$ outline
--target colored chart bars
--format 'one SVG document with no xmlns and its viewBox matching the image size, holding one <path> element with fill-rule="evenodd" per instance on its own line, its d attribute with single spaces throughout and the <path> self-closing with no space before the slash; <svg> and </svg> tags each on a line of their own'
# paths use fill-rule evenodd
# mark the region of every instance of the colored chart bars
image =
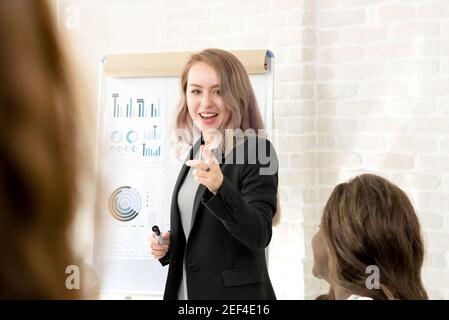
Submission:
<svg viewBox="0 0 449 320">
<path fill-rule="evenodd" d="M 143 143 L 142 146 L 142 155 L 145 157 L 160 157 L 161 153 L 160 152 L 161 147 L 160 146 L 156 147 L 148 147 L 147 144 Z"/>
<path fill-rule="evenodd" d="M 137 107 L 133 106 L 133 98 L 131 97 L 123 102 L 123 100 L 119 101 L 119 94 L 117 93 L 112 94 L 113 102 L 113 118 L 159 118 L 161 115 L 161 102 L 159 98 L 158 99 L 150 100 L 150 102 L 146 103 L 145 99 L 141 98 L 136 99 Z"/>
<path fill-rule="evenodd" d="M 152 140 L 157 140 L 161 139 L 161 132 L 155 124 L 152 129 L 143 131 L 143 140 L 147 141 Z"/>
</svg>

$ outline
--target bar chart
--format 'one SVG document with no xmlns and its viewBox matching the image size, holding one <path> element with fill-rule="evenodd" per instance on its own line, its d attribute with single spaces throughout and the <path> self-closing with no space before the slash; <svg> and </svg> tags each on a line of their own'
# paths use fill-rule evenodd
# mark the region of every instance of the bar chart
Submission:
<svg viewBox="0 0 449 320">
<path fill-rule="evenodd" d="M 154 125 L 152 129 L 143 131 L 143 140 L 147 141 L 154 140 L 160 140 L 161 138 L 161 131 L 158 127 L 157 125 Z"/>
<path fill-rule="evenodd" d="M 149 146 L 145 143 L 143 143 L 142 146 L 142 156 L 145 157 L 160 157 L 161 155 L 161 147 L 159 146 L 155 147 L 151 146 Z"/>
<path fill-rule="evenodd" d="M 105 117 L 105 134 L 108 138 L 104 149 L 107 153 L 106 158 L 107 163 L 111 165 L 145 165 L 154 166 L 161 165 L 165 151 L 164 145 L 165 141 L 166 110 L 166 98 L 161 93 L 161 89 L 149 88 L 147 86 L 143 86 L 143 82 L 135 80 L 132 84 L 123 85 L 122 80 L 119 79 L 112 82 L 114 85 L 108 88 L 106 95 L 108 100 Z"/>
<path fill-rule="evenodd" d="M 148 99 L 150 98 L 138 98 L 128 97 L 121 99 L 120 94 L 118 93 L 112 93 L 113 105 L 113 110 L 112 114 L 113 118 L 161 118 L 161 98 Z M 135 102 L 133 105 L 133 100 Z"/>
</svg>

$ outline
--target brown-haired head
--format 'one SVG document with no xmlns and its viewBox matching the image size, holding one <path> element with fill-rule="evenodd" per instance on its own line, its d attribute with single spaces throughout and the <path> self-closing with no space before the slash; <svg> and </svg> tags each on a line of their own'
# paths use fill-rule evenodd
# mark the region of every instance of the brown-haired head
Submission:
<svg viewBox="0 0 449 320">
<path fill-rule="evenodd" d="M 321 230 L 328 250 L 329 270 L 328 278 L 332 284 L 338 285 L 353 293 L 377 299 L 428 299 L 427 294 L 422 284 L 421 277 L 421 269 L 424 257 L 424 246 L 419 222 L 414 209 L 407 195 L 398 187 L 384 178 L 371 174 L 364 174 L 354 178 L 346 183 L 339 184 L 333 191 L 324 209 L 321 224 Z M 380 289 L 369 289 L 365 282 L 372 273 L 367 273 L 367 266 L 377 266 L 379 270 Z"/>
<path fill-rule="evenodd" d="M 2 0 L 0 5 L 0 146 L 2 153 L 0 160 L 0 241 L 3 245 L 0 249 L 0 298 L 56 298 L 61 299 L 78 297 L 77 290 L 67 290 L 65 283 L 67 266 L 75 263 L 69 243 L 68 233 L 74 213 L 77 200 L 76 188 L 77 158 L 75 138 L 77 114 L 66 77 L 66 65 L 58 43 L 51 13 L 46 1 Z"/>
</svg>

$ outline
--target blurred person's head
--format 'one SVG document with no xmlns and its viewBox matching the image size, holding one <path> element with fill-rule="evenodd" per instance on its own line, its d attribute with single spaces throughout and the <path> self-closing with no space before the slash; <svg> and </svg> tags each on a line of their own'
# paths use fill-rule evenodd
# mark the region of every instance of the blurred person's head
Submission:
<svg viewBox="0 0 449 320">
<path fill-rule="evenodd" d="M 78 170 L 76 137 L 77 113 L 67 78 L 66 63 L 57 40 L 56 31 L 48 5 L 45 1 L 31 0 L 1 0 L 0 5 L 0 145 L 1 152 L 0 163 L 0 263 L 0 298 L 78 298 L 79 292 L 66 289 L 66 267 L 75 263 L 69 242 L 69 233 L 77 202 L 76 179 Z"/>
<path fill-rule="evenodd" d="M 312 239 L 312 245 L 314 257 L 313 274 L 317 277 L 326 280 L 331 286 L 330 294 L 318 298 L 336 298 L 334 289 L 338 286 L 353 294 L 379 299 L 427 299 L 427 294 L 422 284 L 421 277 L 421 269 L 424 257 L 424 247 L 419 222 L 414 209 L 408 197 L 400 188 L 383 178 L 372 174 L 364 174 L 354 178 L 348 182 L 340 184 L 334 189 L 324 209 L 319 230 Z M 373 272 L 367 272 L 369 266 L 376 266 L 379 271 L 379 289 L 373 288 L 367 285 L 367 279 Z"/>
</svg>

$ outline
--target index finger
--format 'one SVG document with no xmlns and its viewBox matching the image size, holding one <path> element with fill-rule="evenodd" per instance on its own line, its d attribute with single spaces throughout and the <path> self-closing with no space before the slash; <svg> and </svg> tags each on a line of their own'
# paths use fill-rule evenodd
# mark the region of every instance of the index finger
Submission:
<svg viewBox="0 0 449 320">
<path fill-rule="evenodd" d="M 203 161 L 199 160 L 188 160 L 190 161 L 186 161 L 186 165 L 190 167 L 196 168 L 197 169 L 206 170 L 210 167 Z"/>
</svg>

